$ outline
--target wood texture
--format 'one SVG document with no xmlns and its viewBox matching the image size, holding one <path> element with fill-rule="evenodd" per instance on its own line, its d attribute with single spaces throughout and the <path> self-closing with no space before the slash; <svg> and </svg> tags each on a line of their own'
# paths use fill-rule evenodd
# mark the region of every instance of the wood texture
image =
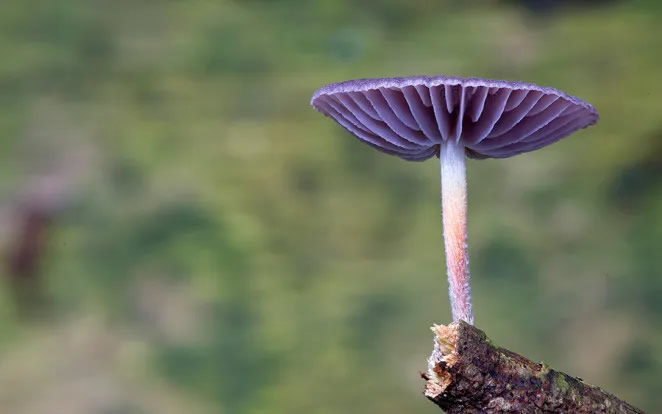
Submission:
<svg viewBox="0 0 662 414">
<path fill-rule="evenodd" d="M 579 379 L 554 370 L 541 363 L 535 363 L 520 355 L 494 345 L 481 330 L 461 321 L 447 326 L 434 326 L 435 342 L 434 350 L 429 360 L 429 371 L 423 376 L 427 381 L 424 395 L 449 414 L 470 414 L 523 413 L 528 414 L 569 413 L 642 414 L 640 410 L 597 387 L 588 384 Z"/>
</svg>

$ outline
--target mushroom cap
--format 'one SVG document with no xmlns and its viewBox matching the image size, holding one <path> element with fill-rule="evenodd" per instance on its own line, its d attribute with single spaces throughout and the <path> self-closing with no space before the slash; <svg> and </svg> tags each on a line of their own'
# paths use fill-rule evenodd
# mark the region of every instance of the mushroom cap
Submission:
<svg viewBox="0 0 662 414">
<path fill-rule="evenodd" d="M 314 93 L 311 102 L 315 109 L 330 117 L 362 141 L 384 152 L 412 161 L 422 161 L 439 153 L 439 144 L 452 139 L 465 146 L 467 155 L 472 158 L 505 158 L 544 147 L 597 122 L 599 117 L 594 107 L 580 99 L 558 90 L 527 83 L 480 79 L 438 76 L 433 77 L 420 76 L 404 78 L 384 78 L 352 80 L 325 86 Z"/>
</svg>

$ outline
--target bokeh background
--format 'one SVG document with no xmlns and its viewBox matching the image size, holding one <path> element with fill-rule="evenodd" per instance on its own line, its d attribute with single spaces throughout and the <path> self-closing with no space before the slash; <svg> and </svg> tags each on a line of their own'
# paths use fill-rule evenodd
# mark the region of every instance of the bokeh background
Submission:
<svg viewBox="0 0 662 414">
<path fill-rule="evenodd" d="M 499 344 L 604 387 L 652 413 L 662 411 L 662 61 L 662 2 L 649 1 L 251 0 L 128 1 L 124 0 L 3 0 L 0 11 L 0 412 L 13 414 L 272 413 L 433 413 L 439 410 L 423 398 L 421 377 L 432 343 L 430 324 L 449 322 L 439 206 L 439 168 L 435 160 L 412 164 L 377 152 L 365 146 L 308 106 L 313 91 L 326 83 L 361 77 L 437 74 L 523 80 L 561 89 L 593 103 L 602 116 L 599 124 L 540 151 L 505 160 L 469 161 L 469 242 L 477 324 Z"/>
</svg>

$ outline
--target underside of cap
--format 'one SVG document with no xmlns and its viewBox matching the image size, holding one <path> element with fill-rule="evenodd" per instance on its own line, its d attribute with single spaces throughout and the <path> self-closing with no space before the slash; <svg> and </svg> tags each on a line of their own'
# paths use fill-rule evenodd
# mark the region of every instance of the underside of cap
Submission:
<svg viewBox="0 0 662 414">
<path fill-rule="evenodd" d="M 437 76 L 423 77 L 367 79 L 355 80 L 327 85 L 314 93 L 311 103 L 317 110 L 330 117 L 362 141 L 381 151 L 412 161 L 422 161 L 439 153 L 439 144 L 453 140 L 466 148 L 466 154 L 473 158 L 504 158 L 542 148 L 598 121 L 598 114 L 590 104 L 557 90 L 526 83 L 479 79 Z"/>
</svg>

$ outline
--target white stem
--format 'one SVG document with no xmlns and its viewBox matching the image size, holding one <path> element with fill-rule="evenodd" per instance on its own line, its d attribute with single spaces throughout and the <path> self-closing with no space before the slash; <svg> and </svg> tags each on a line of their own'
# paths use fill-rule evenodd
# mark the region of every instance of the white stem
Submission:
<svg viewBox="0 0 662 414">
<path fill-rule="evenodd" d="M 442 211 L 443 230 L 449 286 L 449 292 L 453 321 L 463 320 L 470 324 L 474 324 L 469 276 L 467 242 L 467 189 L 464 146 L 453 141 L 447 141 L 440 145 Z"/>
</svg>

